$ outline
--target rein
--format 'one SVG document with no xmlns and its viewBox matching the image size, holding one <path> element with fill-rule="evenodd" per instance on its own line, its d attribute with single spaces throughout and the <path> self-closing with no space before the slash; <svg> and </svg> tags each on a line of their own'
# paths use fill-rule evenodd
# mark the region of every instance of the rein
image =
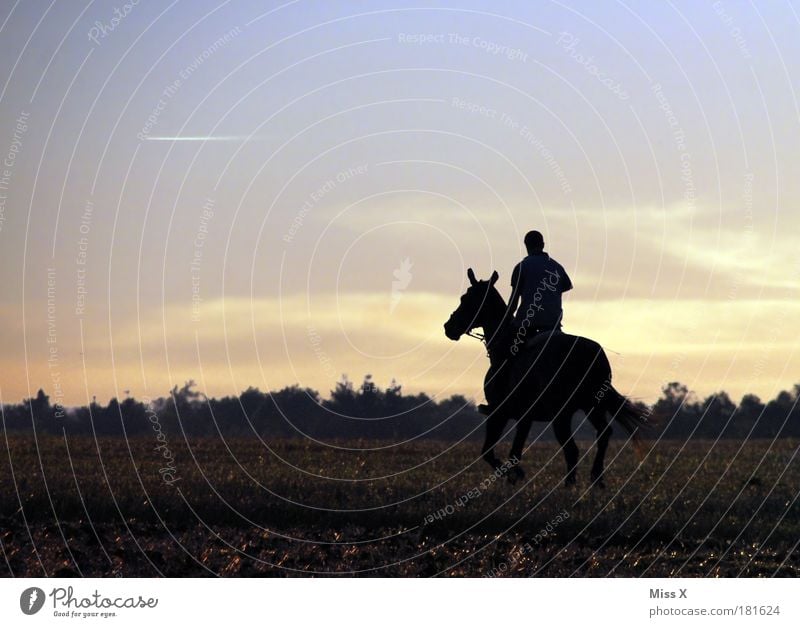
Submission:
<svg viewBox="0 0 800 627">
<path fill-rule="evenodd" d="M 485 346 L 486 354 L 491 360 L 492 354 L 492 344 L 498 340 L 498 333 L 496 333 L 489 339 L 487 339 L 485 334 L 478 333 L 470 330 L 465 333 L 465 334 L 482 342 Z"/>
<path fill-rule="evenodd" d="M 467 331 L 466 334 L 468 336 L 476 339 L 482 342 L 485 346 L 486 351 L 486 355 L 490 358 L 489 347 L 488 343 L 485 338 L 485 335 L 471 331 Z"/>
</svg>

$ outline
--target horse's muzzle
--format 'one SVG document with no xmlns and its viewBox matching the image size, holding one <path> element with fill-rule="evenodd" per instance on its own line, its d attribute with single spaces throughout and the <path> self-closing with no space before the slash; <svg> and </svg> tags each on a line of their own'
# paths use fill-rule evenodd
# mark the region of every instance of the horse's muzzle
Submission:
<svg viewBox="0 0 800 627">
<path fill-rule="evenodd" d="M 454 341 L 458 341 L 463 333 L 456 329 L 452 317 L 444 324 L 445 335 L 450 339 Z"/>
</svg>

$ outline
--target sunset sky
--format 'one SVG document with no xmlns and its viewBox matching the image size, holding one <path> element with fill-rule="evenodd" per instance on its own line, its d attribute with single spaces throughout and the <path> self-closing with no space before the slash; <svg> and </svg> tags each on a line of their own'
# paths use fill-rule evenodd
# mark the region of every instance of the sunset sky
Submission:
<svg viewBox="0 0 800 627">
<path fill-rule="evenodd" d="M 356 381 L 370 372 L 381 386 L 396 378 L 407 390 L 480 399 L 486 354 L 476 340 L 449 341 L 441 328 L 467 285 L 466 268 L 485 278 L 497 269 L 505 298 L 511 270 L 524 254 L 522 235 L 531 228 L 543 231 L 549 252 L 570 272 L 575 288 L 565 299 L 565 331 L 594 338 L 608 350 L 619 391 L 652 402 L 666 381 L 681 380 L 702 396 L 724 388 L 737 400 L 747 391 L 768 398 L 800 381 L 800 210 L 800 72 L 799 9 L 786 2 L 437 2 L 116 2 L 26 2 L 0 8 L 0 157 L 0 280 L 0 402 L 16 402 L 42 389 L 69 406 L 123 395 L 158 396 L 192 378 L 209 396 L 233 395 L 250 386 L 273 389 L 296 383 L 327 393 L 343 372 Z"/>
</svg>

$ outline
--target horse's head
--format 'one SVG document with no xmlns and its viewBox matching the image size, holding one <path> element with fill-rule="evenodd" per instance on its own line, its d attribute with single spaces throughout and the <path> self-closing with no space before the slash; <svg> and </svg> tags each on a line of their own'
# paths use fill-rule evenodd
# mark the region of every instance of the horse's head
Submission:
<svg viewBox="0 0 800 627">
<path fill-rule="evenodd" d="M 448 338 L 455 341 L 459 340 L 462 335 L 471 331 L 475 328 L 485 326 L 484 315 L 484 308 L 495 296 L 499 299 L 499 295 L 493 287 L 499 276 L 495 270 L 488 281 L 477 281 L 471 268 L 466 272 L 471 285 L 461 297 L 459 306 L 452 314 L 444 326 L 445 333 Z"/>
</svg>

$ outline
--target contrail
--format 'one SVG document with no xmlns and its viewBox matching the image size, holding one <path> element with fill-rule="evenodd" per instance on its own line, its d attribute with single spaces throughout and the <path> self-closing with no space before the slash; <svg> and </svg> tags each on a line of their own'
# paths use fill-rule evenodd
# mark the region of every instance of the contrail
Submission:
<svg viewBox="0 0 800 627">
<path fill-rule="evenodd" d="M 253 136 L 147 136 L 145 139 L 149 141 L 222 141 L 235 142 L 233 141 L 259 140 L 264 139 L 263 137 Z"/>
</svg>

